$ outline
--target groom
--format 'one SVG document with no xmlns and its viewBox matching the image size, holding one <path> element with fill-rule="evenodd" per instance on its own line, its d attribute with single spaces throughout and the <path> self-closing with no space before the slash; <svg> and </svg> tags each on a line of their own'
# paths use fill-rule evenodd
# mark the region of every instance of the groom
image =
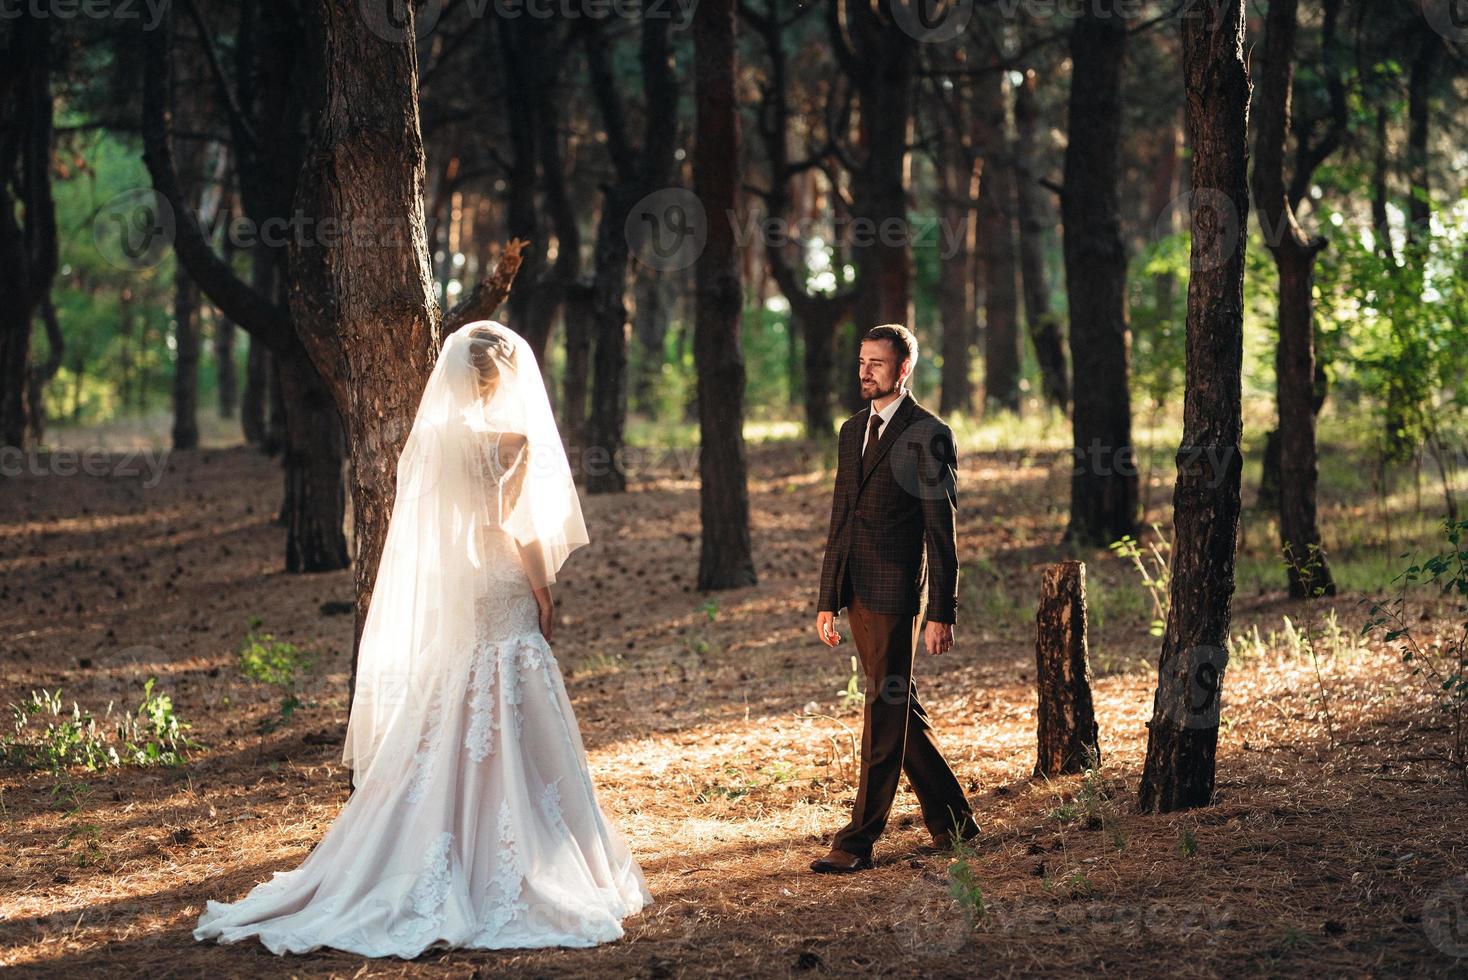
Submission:
<svg viewBox="0 0 1468 980">
<path fill-rule="evenodd" d="M 838 462 L 832 513 L 822 571 L 816 627 L 822 641 L 833 648 L 841 641 L 833 616 L 846 607 L 866 683 L 859 786 L 850 822 L 835 835 L 830 852 L 810 865 L 818 873 L 850 873 L 870 868 L 873 844 L 884 829 L 903 771 L 915 792 L 935 848 L 948 849 L 955 833 L 967 840 L 979 832 L 961 786 L 939 750 L 911 677 L 920 631 L 930 654 L 939 655 L 952 647 L 958 576 L 956 552 L 956 455 L 950 427 L 916 402 L 906 385 L 919 354 L 916 336 L 901 324 L 872 327 L 861 342 L 859 364 L 862 395 L 871 405 L 844 422 L 838 437 Z"/>
</svg>

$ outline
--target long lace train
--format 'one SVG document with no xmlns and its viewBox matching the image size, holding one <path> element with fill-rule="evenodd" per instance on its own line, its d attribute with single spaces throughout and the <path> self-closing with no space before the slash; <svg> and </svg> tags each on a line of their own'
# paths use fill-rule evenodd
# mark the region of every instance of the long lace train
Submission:
<svg viewBox="0 0 1468 980">
<path fill-rule="evenodd" d="M 522 575 L 494 583 L 477 602 L 477 643 L 456 669 L 436 679 L 422 731 L 412 771 L 390 775 L 370 769 L 317 846 L 296 869 L 277 873 L 232 905 L 210 900 L 194 931 L 195 939 L 233 942 L 255 936 L 276 955 L 330 947 L 368 956 L 413 958 L 431 946 L 498 948 L 593 945 L 622 937 L 622 920 L 652 901 L 641 870 L 596 800 L 581 737 L 555 658 L 539 630 L 536 604 Z"/>
</svg>

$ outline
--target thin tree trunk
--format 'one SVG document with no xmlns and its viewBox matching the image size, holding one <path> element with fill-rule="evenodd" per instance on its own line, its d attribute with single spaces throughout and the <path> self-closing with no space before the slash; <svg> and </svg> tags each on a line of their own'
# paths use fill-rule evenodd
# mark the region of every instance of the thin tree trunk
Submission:
<svg viewBox="0 0 1468 980">
<path fill-rule="evenodd" d="M 987 407 L 1019 411 L 1020 340 L 1018 330 L 1018 306 L 1013 177 L 1006 123 L 1004 74 L 996 71 L 983 74 L 976 81 L 976 149 L 984 156 L 977 215 L 979 256 L 984 285 L 985 402 Z"/>
<path fill-rule="evenodd" d="M 671 313 L 671 298 L 663 276 L 658 270 L 642 266 L 638 271 L 635 282 L 636 304 L 633 332 L 639 351 L 638 369 L 635 373 L 633 402 L 638 411 L 650 416 L 655 415 L 664 361 L 664 351 Z"/>
<path fill-rule="evenodd" d="M 1313 274 L 1317 254 L 1327 245 L 1324 237 L 1306 234 L 1296 219 L 1284 176 L 1284 152 L 1289 137 L 1298 0 L 1272 0 L 1267 14 L 1262 76 L 1257 99 L 1256 139 L 1252 191 L 1264 237 L 1275 259 L 1278 275 L 1278 341 L 1275 360 L 1279 424 L 1277 441 L 1278 485 L 1281 545 L 1290 597 L 1305 598 L 1336 593 L 1317 523 L 1316 489 L 1318 476 L 1316 434 Z"/>
<path fill-rule="evenodd" d="M 957 246 L 953 254 L 942 257 L 937 289 L 937 303 L 941 328 L 940 412 L 944 415 L 973 413 L 974 394 L 971 376 L 972 356 L 971 343 L 975 328 L 976 306 L 976 283 L 972 271 L 976 246 L 976 223 L 971 204 L 980 191 L 980 165 L 964 147 L 948 147 L 942 156 L 945 167 L 942 186 L 941 216 L 944 227 L 955 230 L 953 240 Z"/>
<path fill-rule="evenodd" d="M 45 361 L 32 367 L 28 381 L 29 385 L 27 419 L 33 444 L 39 444 L 43 439 L 48 419 L 45 390 L 56 376 L 64 361 L 65 343 L 51 295 L 47 293 L 40 301 L 39 312 L 47 340 L 47 355 Z"/>
<path fill-rule="evenodd" d="M 285 416 L 285 436 L 282 461 L 285 484 L 282 507 L 286 529 L 285 564 L 287 572 L 331 571 L 348 567 L 350 561 L 344 524 L 345 498 L 342 474 L 345 449 L 340 418 L 330 393 L 309 361 L 282 360 L 278 374 L 283 400 L 290 406 Z"/>
<path fill-rule="evenodd" d="M 266 440 L 266 408 L 268 393 L 268 380 L 270 372 L 270 354 L 261 342 L 252 337 L 249 342 L 245 376 L 245 383 L 241 401 L 240 418 L 242 432 L 247 443 L 263 450 Z"/>
<path fill-rule="evenodd" d="M 28 412 L 30 369 L 30 338 L 36 309 L 49 292 L 59 263 L 54 203 L 51 190 L 53 103 L 51 91 L 52 15 L 32 9 L 12 19 L 9 49 L 0 53 L 0 64 L 5 64 L 5 83 L 0 85 L 0 208 L 0 326 L 0 445 L 24 447 L 29 433 Z M 18 219 L 18 211 L 24 214 L 24 224 Z"/>
<path fill-rule="evenodd" d="M 1187 101 L 1186 119 L 1192 155 L 1192 189 L 1212 192 L 1193 213 L 1188 309 L 1184 426 L 1174 498 L 1175 533 L 1167 617 L 1139 800 L 1142 812 L 1168 812 L 1212 803 L 1223 672 L 1226 666 L 1239 513 L 1244 250 L 1247 215 L 1247 121 L 1250 84 L 1244 58 L 1244 13 L 1242 0 L 1235 0 L 1182 19 L 1183 68 Z"/>
<path fill-rule="evenodd" d="M 1110 0 L 1101 0 L 1075 21 L 1070 44 L 1072 71 L 1062 201 L 1065 264 L 1070 316 L 1069 340 L 1075 376 L 1087 381 L 1075 388 L 1073 417 L 1074 457 L 1071 484 L 1071 512 L 1065 540 L 1103 546 L 1137 531 L 1138 481 L 1132 439 L 1128 380 L 1130 343 L 1126 301 L 1126 259 L 1119 218 L 1120 148 L 1122 116 L 1121 73 L 1127 42 L 1127 25 Z"/>
<path fill-rule="evenodd" d="M 828 27 L 842 67 L 857 90 L 860 113 L 858 129 L 859 165 L 851 174 L 853 232 L 861 236 L 851 244 L 858 278 L 852 313 L 855 321 L 846 343 L 853 365 L 861 334 L 885 322 L 912 326 L 911 257 L 906 191 L 908 180 L 910 131 L 916 67 L 916 42 L 893 23 L 890 0 L 836 0 L 829 5 Z M 855 409 L 863 406 L 857 372 L 850 371 L 842 390 L 845 406 Z"/>
<path fill-rule="evenodd" d="M 173 385 L 173 418 L 172 441 L 173 448 L 186 450 L 197 448 L 199 440 L 198 419 L 198 377 L 201 346 L 198 321 L 199 289 L 180 264 L 176 269 L 174 316 L 175 354 Z"/>
<path fill-rule="evenodd" d="M 695 352 L 700 428 L 700 508 L 702 532 L 698 580 L 699 591 L 756 585 L 751 543 L 745 447 L 743 435 L 745 371 L 741 342 L 742 293 L 733 219 L 741 176 L 734 0 L 702 0 L 694 13 L 696 137 L 693 169 L 695 191 L 708 219 L 706 244 L 696 264 Z"/>
<path fill-rule="evenodd" d="M 1037 74 L 1030 68 L 1015 95 L 1016 140 L 1014 146 L 1019 265 L 1027 326 L 1041 375 L 1042 393 L 1047 402 L 1067 413 L 1070 405 L 1070 389 L 1064 339 L 1059 318 L 1051 310 L 1049 285 L 1045 267 L 1045 234 L 1049 221 L 1037 162 L 1046 130 L 1040 122 L 1036 96 Z"/>
<path fill-rule="evenodd" d="M 625 112 L 605 50 L 606 39 L 598 29 L 586 31 L 586 49 L 594 93 L 597 98 L 617 179 L 607 189 L 597 232 L 591 290 L 593 351 L 592 356 L 592 402 L 586 450 L 582 458 L 587 493 L 625 492 L 626 472 L 621 464 L 628 398 L 628 328 L 625 299 L 630 248 L 625 227 L 634 206 L 650 193 L 669 184 L 677 125 L 677 87 L 671 64 L 668 16 L 642 9 L 640 60 L 646 124 L 639 152 L 635 152 L 624 127 Z"/>
</svg>

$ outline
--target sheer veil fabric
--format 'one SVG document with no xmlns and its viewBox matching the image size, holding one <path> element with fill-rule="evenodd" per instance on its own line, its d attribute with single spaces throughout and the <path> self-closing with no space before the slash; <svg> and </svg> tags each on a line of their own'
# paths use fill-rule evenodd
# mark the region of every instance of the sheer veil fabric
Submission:
<svg viewBox="0 0 1468 980">
<path fill-rule="evenodd" d="M 568 555 L 589 541 L 570 470 L 535 358 L 524 339 L 495 321 L 476 321 L 449 335 L 427 384 L 398 466 L 394 506 L 359 649 L 357 679 L 343 753 L 357 788 L 303 864 L 263 882 L 235 904 L 208 901 L 194 937 L 232 942 L 254 936 L 276 954 L 330 947 L 366 955 L 412 958 L 430 947 L 501 948 L 593 945 L 623 936 L 621 921 L 652 902 L 641 869 L 597 802 L 580 733 L 555 659 L 541 632 L 533 587 L 553 583 Z"/>
</svg>

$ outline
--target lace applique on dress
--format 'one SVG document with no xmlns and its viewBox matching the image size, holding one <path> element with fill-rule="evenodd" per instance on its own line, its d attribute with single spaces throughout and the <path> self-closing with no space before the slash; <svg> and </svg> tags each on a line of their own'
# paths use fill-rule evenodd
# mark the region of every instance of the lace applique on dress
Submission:
<svg viewBox="0 0 1468 980">
<path fill-rule="evenodd" d="M 486 885 L 489 913 L 475 938 L 475 943 L 490 943 L 518 914 L 529 912 L 529 906 L 520 896 L 523 878 L 509 799 L 501 804 L 498 828 L 500 847 L 496 855 L 498 862 Z"/>
<path fill-rule="evenodd" d="M 415 757 L 413 773 L 406 798 L 411 802 L 421 802 L 435 770 L 435 762 L 439 754 L 437 747 L 441 737 L 444 717 L 443 690 L 441 686 L 434 694 L 434 700 L 429 712 L 430 723 L 420 739 Z"/>
</svg>

